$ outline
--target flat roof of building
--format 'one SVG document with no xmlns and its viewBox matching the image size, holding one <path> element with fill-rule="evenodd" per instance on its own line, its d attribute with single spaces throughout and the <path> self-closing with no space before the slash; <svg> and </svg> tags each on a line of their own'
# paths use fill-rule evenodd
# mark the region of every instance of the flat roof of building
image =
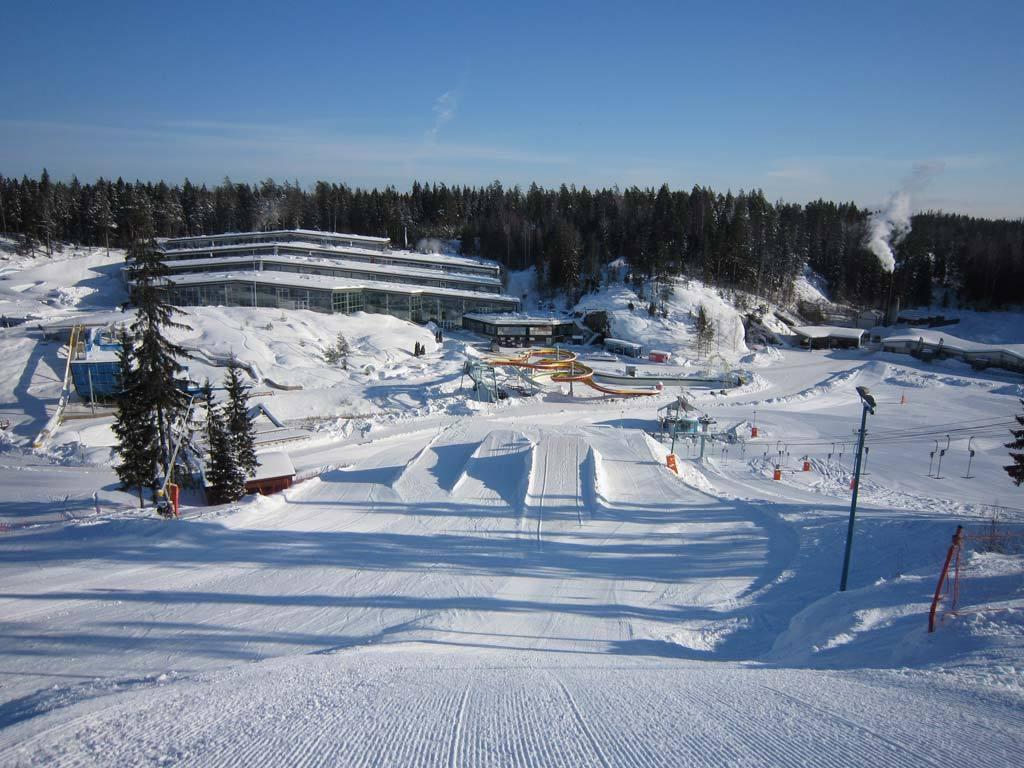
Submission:
<svg viewBox="0 0 1024 768">
<path fill-rule="evenodd" d="M 256 231 L 245 231 L 167 238 L 158 238 L 158 243 L 184 243 L 203 240 L 211 240 L 251 236 L 272 238 L 280 235 L 292 234 L 339 239 L 359 240 L 386 244 L 391 242 L 389 237 L 370 236 L 347 233 L 342 233 L 303 229 L 286 229 L 282 230 Z"/>
<path fill-rule="evenodd" d="M 463 318 L 499 325 L 547 325 L 572 324 L 574 320 L 567 318 L 557 318 L 550 316 L 531 315 L 524 313 L 465 313 Z"/>
<path fill-rule="evenodd" d="M 276 247 L 281 250 L 304 250 L 308 252 L 351 254 L 380 260 L 397 259 L 419 263 L 446 266 L 484 267 L 496 271 L 500 270 L 500 265 L 493 260 L 448 254 L 426 254 L 405 250 L 397 250 L 381 251 L 350 246 L 327 246 L 316 243 L 300 241 L 278 242 L 245 243 L 177 248 L 167 252 L 179 257 L 190 252 L 212 254 L 243 250 L 263 249 Z"/>
<path fill-rule="evenodd" d="M 613 338 L 605 338 L 604 343 L 607 344 L 615 344 L 633 347 L 641 347 L 641 344 L 624 340 Z"/>
<path fill-rule="evenodd" d="M 168 281 L 175 287 L 206 284 L 230 282 L 312 288 L 322 290 L 369 290 L 408 295 L 430 295 L 455 297 L 509 304 L 518 304 L 518 299 L 500 294 L 427 286 L 419 286 L 402 283 L 393 283 L 318 275 L 267 271 L 229 272 L 213 272 L 191 273 L 176 275 Z"/>
<path fill-rule="evenodd" d="M 990 354 L 1003 353 L 1024 359 L 1024 344 L 989 344 L 962 339 L 933 329 L 912 329 L 892 333 L 882 338 L 882 343 L 916 343 L 923 340 L 924 344 L 936 348 L 941 342 L 942 348 L 957 352 L 971 354 L 986 353 Z"/>
<path fill-rule="evenodd" d="M 250 481 L 256 481 L 286 477 L 293 477 L 296 473 L 293 463 L 287 453 L 280 451 L 270 451 L 256 454 L 258 465 L 251 477 L 246 479 Z"/>
<path fill-rule="evenodd" d="M 341 259 L 321 259 L 305 256 L 262 255 L 257 258 L 261 261 L 282 264 L 303 264 L 343 269 L 348 269 L 379 274 L 392 274 L 424 279 L 450 279 L 492 286 L 501 286 L 500 278 L 481 275 L 475 275 L 460 273 L 446 273 L 424 268 L 356 261 Z M 252 265 L 254 257 L 244 256 L 214 256 L 189 259 L 179 259 L 165 262 L 165 266 L 173 271 L 224 264 L 229 266 L 238 265 Z"/>
<path fill-rule="evenodd" d="M 859 340 L 865 334 L 865 330 L 854 328 L 838 326 L 795 326 L 793 329 L 795 333 L 808 339 L 832 338 L 852 340 Z"/>
</svg>

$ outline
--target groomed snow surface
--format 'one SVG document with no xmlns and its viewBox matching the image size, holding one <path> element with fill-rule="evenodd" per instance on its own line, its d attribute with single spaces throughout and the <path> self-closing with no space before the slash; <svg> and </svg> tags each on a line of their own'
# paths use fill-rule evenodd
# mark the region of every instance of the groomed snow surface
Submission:
<svg viewBox="0 0 1024 768">
<path fill-rule="evenodd" d="M 679 477 L 664 467 L 667 446 L 650 437 L 657 408 L 675 396 L 622 401 L 557 389 L 483 406 L 458 389 L 464 337 L 437 344 L 425 329 L 378 316 L 326 317 L 300 312 L 207 308 L 192 314 L 182 339 L 217 355 L 234 351 L 262 377 L 290 379 L 304 388 L 257 398 L 288 423 L 317 421 L 308 438 L 281 446 L 304 479 L 284 494 L 222 507 L 187 506 L 184 520 L 168 522 L 131 508 L 132 496 L 118 490 L 110 463 L 109 415 L 68 421 L 44 453 L 28 449 L 33 429 L 52 409 L 62 354 L 22 326 L 0 332 L 0 376 L 15 385 L 0 407 L 14 422 L 0 444 L 0 765 L 730 766 L 735 765 L 908 766 L 1024 764 L 1024 563 L 1014 542 L 1024 526 L 1020 492 L 1005 477 L 1007 427 L 1023 393 L 1020 376 L 867 351 L 757 351 L 754 381 L 727 394 L 692 391 L 691 400 L 744 442 L 712 445 L 702 463 L 682 444 Z M 1006 547 L 969 546 L 962 561 L 961 612 L 927 634 L 927 608 L 950 537 L 959 522 L 972 534 L 987 531 L 994 512 Z M 849 591 L 836 592 L 847 521 L 857 384 L 871 387 L 879 402 L 860 499 Z M 687 334 L 689 305 L 713 294 L 693 283 L 677 292 L 666 326 Z M 348 372 L 317 362 L 324 346 L 342 331 L 356 350 Z M 952 433 L 940 480 L 929 476 L 930 426 Z M 48 317 L 93 309 L 84 294 L 75 304 L 39 311 Z M 19 264 L 9 280 L 35 285 L 36 266 Z M 664 349 L 673 345 L 647 318 L 643 330 Z M 967 437 L 974 431 L 972 479 L 965 479 Z M 413 359 L 408 351 L 423 334 L 429 354 Z"/>
</svg>

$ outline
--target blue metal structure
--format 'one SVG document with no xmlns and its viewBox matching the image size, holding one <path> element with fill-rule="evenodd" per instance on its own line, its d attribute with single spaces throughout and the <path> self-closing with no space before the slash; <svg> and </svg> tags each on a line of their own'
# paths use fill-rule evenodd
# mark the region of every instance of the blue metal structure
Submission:
<svg viewBox="0 0 1024 768">
<path fill-rule="evenodd" d="M 110 400 L 119 394 L 120 386 L 117 356 L 120 349 L 120 342 L 104 336 L 102 329 L 94 328 L 90 330 L 84 350 L 77 349 L 72 350 L 71 375 L 75 390 L 81 399 L 88 402 Z"/>
</svg>

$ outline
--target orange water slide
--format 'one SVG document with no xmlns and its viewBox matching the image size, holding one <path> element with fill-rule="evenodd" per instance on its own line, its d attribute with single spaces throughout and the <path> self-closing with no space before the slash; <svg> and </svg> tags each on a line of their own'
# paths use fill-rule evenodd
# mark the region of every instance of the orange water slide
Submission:
<svg viewBox="0 0 1024 768">
<path fill-rule="evenodd" d="M 578 382 L 605 394 L 629 397 L 651 396 L 660 394 L 662 390 L 660 386 L 653 388 L 619 388 L 607 386 L 594 381 L 595 370 L 579 361 L 576 354 L 570 351 L 551 348 L 534 348 L 514 357 L 488 359 L 487 363 L 493 366 L 523 368 L 541 371 L 550 375 L 552 381 L 557 383 Z"/>
</svg>

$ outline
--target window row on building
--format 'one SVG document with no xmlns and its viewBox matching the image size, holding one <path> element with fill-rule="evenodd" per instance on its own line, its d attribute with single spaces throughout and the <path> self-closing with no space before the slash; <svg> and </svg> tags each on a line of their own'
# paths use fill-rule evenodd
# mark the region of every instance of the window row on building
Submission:
<svg viewBox="0 0 1024 768">
<path fill-rule="evenodd" d="M 168 282 L 166 289 L 171 303 L 180 306 L 237 306 L 311 310 L 320 312 L 348 314 L 359 311 L 392 315 L 409 321 L 422 323 L 433 321 L 445 327 L 462 327 L 463 314 L 475 312 L 506 312 L 518 308 L 518 300 L 500 295 L 472 292 L 440 291 L 434 292 L 427 288 L 379 283 L 344 284 L 319 276 L 292 277 L 263 272 L 246 274 L 233 273 L 216 275 L 197 274 L 183 275 Z"/>
<path fill-rule="evenodd" d="M 306 241 L 301 231 L 296 231 L 301 239 L 276 239 L 264 238 L 255 242 L 220 242 L 203 237 L 197 244 L 174 245 L 179 241 L 162 240 L 160 244 L 166 263 L 182 260 L 231 256 L 253 258 L 275 256 L 300 256 L 324 259 L 337 259 L 391 266 L 425 269 L 456 274 L 472 275 L 500 279 L 502 267 L 493 261 L 449 254 L 425 254 L 402 250 L 366 248 L 357 244 L 352 246 Z M 265 235 L 273 233 L 253 233 L 253 235 Z"/>
<path fill-rule="evenodd" d="M 274 256 L 239 257 L 233 256 L 170 261 L 165 263 L 172 274 L 189 273 L 222 272 L 232 270 L 242 270 L 250 266 L 253 270 L 302 274 L 310 274 L 393 283 L 401 283 L 430 287 L 500 293 L 502 284 L 498 278 L 454 273 L 441 273 L 432 270 L 337 260 L 313 259 L 278 255 Z"/>
<path fill-rule="evenodd" d="M 549 346 L 553 344 L 570 343 L 580 331 L 572 320 L 536 316 L 501 314 L 503 313 L 487 314 L 481 310 L 463 315 L 462 326 L 466 329 L 491 338 L 500 346 L 509 347 Z"/>
<path fill-rule="evenodd" d="M 390 247 L 390 238 L 296 229 L 255 232 L 228 233 L 163 239 L 160 244 L 165 251 L 230 245 L 264 243 L 305 242 L 331 247 L 355 247 L 371 250 L 384 251 Z"/>
</svg>

